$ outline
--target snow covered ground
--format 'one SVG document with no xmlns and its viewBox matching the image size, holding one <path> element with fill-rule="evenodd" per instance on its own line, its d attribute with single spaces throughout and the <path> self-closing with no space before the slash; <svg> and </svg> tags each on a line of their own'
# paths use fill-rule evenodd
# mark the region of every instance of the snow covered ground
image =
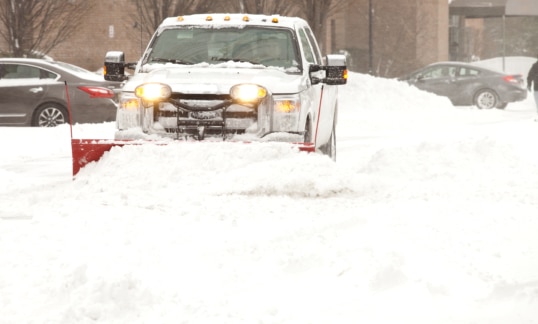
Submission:
<svg viewBox="0 0 538 324">
<path fill-rule="evenodd" d="M 414 323 L 472 323 L 477 324 L 538 323 L 538 124 L 533 99 L 510 105 L 504 110 L 481 111 L 472 107 L 453 107 L 447 99 L 424 93 L 396 81 L 352 73 L 348 84 L 341 89 L 337 162 L 316 154 L 299 153 L 281 144 L 254 144 L 210 143 L 128 147 L 111 151 L 99 163 L 89 165 L 72 181 L 69 128 L 0 128 L 0 323 L 235 323 Z M 113 124 L 74 126 L 74 137 L 103 138 L 112 136 Z"/>
</svg>

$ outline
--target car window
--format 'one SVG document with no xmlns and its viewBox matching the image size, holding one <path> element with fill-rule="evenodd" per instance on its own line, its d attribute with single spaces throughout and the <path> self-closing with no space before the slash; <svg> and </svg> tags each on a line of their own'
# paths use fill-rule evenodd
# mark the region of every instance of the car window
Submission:
<svg viewBox="0 0 538 324">
<path fill-rule="evenodd" d="M 440 78 L 453 77 L 457 75 L 457 67 L 447 66 L 443 66 L 439 67 L 435 67 L 428 69 L 422 73 L 419 76 L 425 79 L 435 79 Z"/>
<path fill-rule="evenodd" d="M 145 63 L 171 63 L 188 65 L 202 63 L 219 64 L 230 61 L 241 62 L 286 68 L 298 67 L 297 51 L 294 45 L 292 31 L 286 28 L 268 28 L 252 27 L 238 28 L 234 27 L 226 28 L 222 27 L 218 28 L 196 27 L 191 26 L 187 28 L 172 28 L 162 31 L 153 41 L 151 45 L 151 51 L 147 58 Z"/>
<path fill-rule="evenodd" d="M 475 69 L 470 68 L 462 67 L 459 72 L 459 75 L 465 77 L 467 77 L 476 76 L 480 74 L 480 71 L 479 71 Z"/>
<path fill-rule="evenodd" d="M 55 64 L 65 69 L 72 71 L 76 73 L 93 73 L 90 71 L 82 68 L 68 63 L 54 61 L 49 63 L 54 64 Z"/>
<path fill-rule="evenodd" d="M 314 44 L 317 44 L 313 35 L 310 29 L 309 28 L 305 28 L 306 33 L 309 40 L 312 45 L 316 61 L 319 64 L 321 64 L 322 59 L 321 58 L 321 54 L 318 47 Z"/>
<path fill-rule="evenodd" d="M 303 29 L 299 29 L 299 37 L 302 45 L 305 58 L 308 63 L 317 63 L 315 57 L 314 53 L 310 45 L 310 43 Z"/>
<path fill-rule="evenodd" d="M 57 75 L 49 71 L 44 70 L 34 66 L 23 64 L 3 64 L 0 69 L 0 79 L 55 79 Z"/>
</svg>

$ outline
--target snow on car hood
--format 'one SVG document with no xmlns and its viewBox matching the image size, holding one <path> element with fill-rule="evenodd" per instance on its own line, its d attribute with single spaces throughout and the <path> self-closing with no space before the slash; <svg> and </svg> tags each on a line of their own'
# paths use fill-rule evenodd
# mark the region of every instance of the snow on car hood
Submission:
<svg viewBox="0 0 538 324">
<path fill-rule="evenodd" d="M 133 91 L 138 85 L 148 82 L 158 82 L 167 84 L 171 87 L 173 92 L 177 92 L 189 94 L 228 94 L 232 86 L 241 83 L 252 83 L 260 85 L 264 87 L 274 94 L 284 94 L 297 93 L 305 89 L 308 82 L 302 74 L 296 73 L 287 73 L 285 69 L 279 68 L 265 67 L 248 63 L 235 63 L 231 66 L 226 63 L 215 65 L 206 65 L 200 64 L 192 66 L 162 65 L 158 68 L 150 70 L 148 73 L 139 73 L 132 77 L 123 87 L 123 91 Z"/>
</svg>

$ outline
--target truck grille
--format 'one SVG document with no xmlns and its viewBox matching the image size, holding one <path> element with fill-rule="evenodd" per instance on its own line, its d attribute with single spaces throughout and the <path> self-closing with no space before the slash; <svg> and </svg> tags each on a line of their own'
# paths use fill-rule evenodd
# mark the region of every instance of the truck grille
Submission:
<svg viewBox="0 0 538 324">
<path fill-rule="evenodd" d="M 257 109 L 236 104 L 232 104 L 229 95 L 195 95 L 173 94 L 170 101 L 161 105 L 156 117 L 167 133 L 174 134 L 177 136 L 192 136 L 198 139 L 203 139 L 206 135 L 211 136 L 217 136 L 225 138 L 228 134 L 243 134 L 248 127 L 257 122 Z M 221 107 L 216 110 L 215 107 Z"/>
</svg>

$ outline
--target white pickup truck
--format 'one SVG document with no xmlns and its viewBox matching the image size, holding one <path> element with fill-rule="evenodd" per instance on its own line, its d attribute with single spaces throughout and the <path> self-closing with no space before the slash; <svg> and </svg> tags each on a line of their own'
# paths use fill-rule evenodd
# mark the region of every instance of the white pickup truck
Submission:
<svg viewBox="0 0 538 324">
<path fill-rule="evenodd" d="M 237 141 L 282 141 L 314 145 L 315 150 L 336 158 L 337 86 L 347 83 L 346 61 L 344 55 L 328 55 L 322 58 L 318 44 L 306 21 L 295 17 L 235 14 L 203 14 L 166 18 L 156 31 L 140 61 L 126 64 L 123 51 L 107 52 L 105 59 L 105 80 L 124 81 L 116 120 L 118 140 L 162 137 L 186 140 L 206 140 L 213 139 Z M 135 69 L 131 76 L 126 76 L 125 68 Z"/>
</svg>

